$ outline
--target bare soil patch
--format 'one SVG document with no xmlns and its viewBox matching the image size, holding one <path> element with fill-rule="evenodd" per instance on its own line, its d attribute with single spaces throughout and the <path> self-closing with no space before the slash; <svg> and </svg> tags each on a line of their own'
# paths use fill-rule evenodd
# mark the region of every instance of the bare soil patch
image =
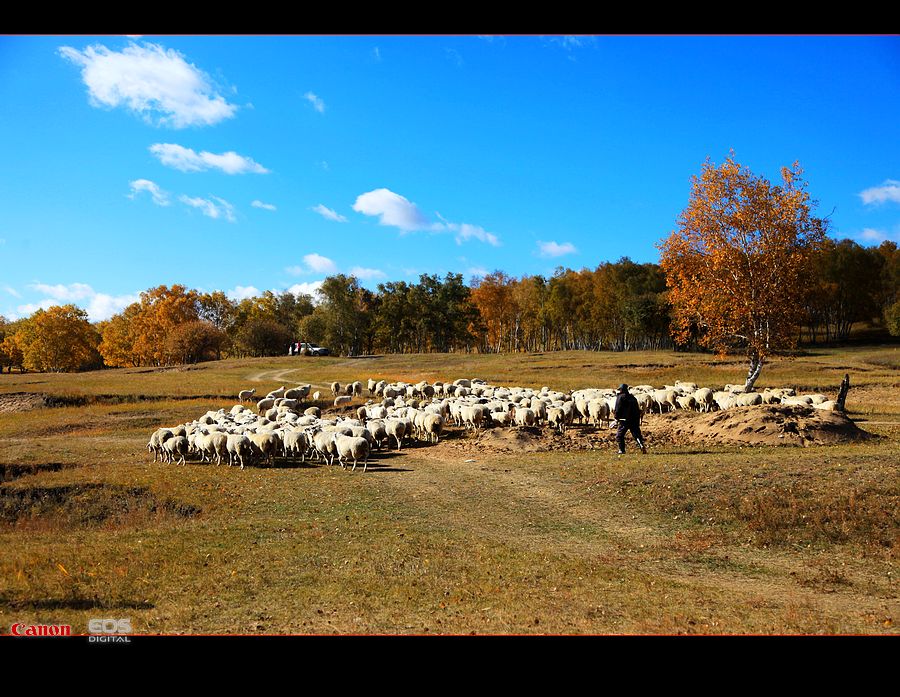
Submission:
<svg viewBox="0 0 900 697">
<path fill-rule="evenodd" d="M 41 408 L 47 405 L 47 398 L 45 394 L 35 393 L 20 392 L 0 395 L 0 413 L 14 413 L 27 411 L 38 408 Z"/>
</svg>

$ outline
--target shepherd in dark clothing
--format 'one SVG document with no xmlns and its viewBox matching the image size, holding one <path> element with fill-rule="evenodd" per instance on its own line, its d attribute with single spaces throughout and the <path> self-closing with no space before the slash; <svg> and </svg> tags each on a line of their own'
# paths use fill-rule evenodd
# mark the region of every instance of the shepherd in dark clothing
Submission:
<svg viewBox="0 0 900 697">
<path fill-rule="evenodd" d="M 614 416 L 618 424 L 617 432 L 618 454 L 625 454 L 625 433 L 630 430 L 642 452 L 646 455 L 647 451 L 640 428 L 640 407 L 635 397 L 629 393 L 627 384 L 622 384 L 617 391 L 617 395 L 614 411 Z"/>
</svg>

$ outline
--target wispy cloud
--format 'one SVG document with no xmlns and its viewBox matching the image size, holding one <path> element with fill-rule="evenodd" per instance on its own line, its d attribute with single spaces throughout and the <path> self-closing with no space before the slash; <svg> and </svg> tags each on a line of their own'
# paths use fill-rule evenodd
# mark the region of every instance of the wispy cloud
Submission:
<svg viewBox="0 0 900 697">
<path fill-rule="evenodd" d="M 272 211 L 278 210 L 274 204 L 265 203 L 259 200 L 254 200 L 251 203 L 251 207 Z"/>
<path fill-rule="evenodd" d="M 21 294 L 17 290 L 10 286 L 6 285 L 7 286 L 3 286 L 3 290 L 7 293 L 17 298 L 21 298 Z"/>
<path fill-rule="evenodd" d="M 445 57 L 453 63 L 458 67 L 462 67 L 464 65 L 464 61 L 460 53 L 455 49 L 451 48 L 447 48 L 445 51 Z"/>
<path fill-rule="evenodd" d="M 372 51 L 372 55 L 375 61 L 380 62 L 382 59 L 382 57 L 379 46 L 375 46 Z"/>
<path fill-rule="evenodd" d="M 496 247 L 501 244 L 497 236 L 490 232 L 486 231 L 483 227 L 466 223 L 459 224 L 447 222 L 445 224 L 447 229 L 454 232 L 457 244 L 461 244 L 471 239 L 475 239 Z"/>
<path fill-rule="evenodd" d="M 95 322 L 108 319 L 129 305 L 140 300 L 139 293 L 112 295 L 96 291 L 88 284 L 81 283 L 63 284 L 47 284 L 37 283 L 28 284 L 28 288 L 47 297 L 37 302 L 18 306 L 17 310 L 24 315 L 30 314 L 39 309 L 46 309 L 52 306 L 62 304 L 74 304 L 86 310 L 90 321 Z"/>
<path fill-rule="evenodd" d="M 149 193 L 154 203 L 159 206 L 170 206 L 169 193 L 163 190 L 155 182 L 145 179 L 137 179 L 129 183 L 131 193 L 127 195 L 130 199 L 134 200 L 139 193 L 144 192 Z"/>
<path fill-rule="evenodd" d="M 543 242 L 538 240 L 539 255 L 546 258 L 564 256 L 564 255 L 578 253 L 576 248 L 571 242 L 566 242 L 561 244 L 554 241 Z"/>
<path fill-rule="evenodd" d="M 900 203 L 900 181 L 894 180 L 887 180 L 879 186 L 870 188 L 863 191 L 859 194 L 864 204 L 868 205 L 877 204 L 882 204 L 886 202 L 891 202 Z"/>
<path fill-rule="evenodd" d="M 237 108 L 216 91 L 208 75 L 186 60 L 180 52 L 151 43 L 132 43 L 121 51 L 115 51 L 99 44 L 88 47 L 82 51 L 68 46 L 60 47 L 59 54 L 81 68 L 82 80 L 87 87 L 91 104 L 98 107 L 116 108 L 123 107 L 139 115 L 148 123 L 176 128 L 213 125 L 234 116 Z"/>
<path fill-rule="evenodd" d="M 325 109 L 325 104 L 323 100 L 314 93 L 309 90 L 304 96 L 305 99 L 310 102 L 310 103 L 316 111 L 320 113 L 324 113 Z"/>
<path fill-rule="evenodd" d="M 233 151 L 217 154 L 207 151 L 195 152 L 193 149 L 170 143 L 158 143 L 150 146 L 149 151 L 158 158 L 163 165 L 185 172 L 199 172 L 211 169 L 216 169 L 230 175 L 250 173 L 266 174 L 270 171 L 249 157 L 242 156 Z"/>
<path fill-rule="evenodd" d="M 386 278 L 386 274 L 379 269 L 369 268 L 359 266 L 355 266 L 350 269 L 349 273 L 361 280 L 370 280 L 382 278 Z"/>
<path fill-rule="evenodd" d="M 327 207 L 322 204 L 318 204 L 310 209 L 319 214 L 324 218 L 337 222 L 348 222 L 346 217 Z"/>
<path fill-rule="evenodd" d="M 477 225 L 450 222 L 437 213 L 440 222 L 430 222 L 414 203 L 402 196 L 385 188 L 381 188 L 360 195 L 353 206 L 353 210 L 372 217 L 378 217 L 381 225 L 397 227 L 402 233 L 425 230 L 433 232 L 454 232 L 456 241 L 460 244 L 471 239 L 475 239 L 496 246 L 501 246 L 498 236 Z"/>
<path fill-rule="evenodd" d="M 236 218 L 233 205 L 223 199 L 212 195 L 210 199 L 205 199 L 201 197 L 190 197 L 185 195 L 181 195 L 178 200 L 187 205 L 199 209 L 206 216 L 215 219 L 223 218 L 233 223 L 236 222 Z"/>
</svg>

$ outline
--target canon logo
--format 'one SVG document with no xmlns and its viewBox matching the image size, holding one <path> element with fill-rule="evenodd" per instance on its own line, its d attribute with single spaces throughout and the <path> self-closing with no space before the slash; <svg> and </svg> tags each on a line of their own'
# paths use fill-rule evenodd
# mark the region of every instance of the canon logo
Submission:
<svg viewBox="0 0 900 697">
<path fill-rule="evenodd" d="M 67 636 L 71 636 L 71 625 L 29 625 L 22 623 L 16 623 L 11 625 L 10 632 L 12 636 L 40 636 L 44 637 Z"/>
</svg>

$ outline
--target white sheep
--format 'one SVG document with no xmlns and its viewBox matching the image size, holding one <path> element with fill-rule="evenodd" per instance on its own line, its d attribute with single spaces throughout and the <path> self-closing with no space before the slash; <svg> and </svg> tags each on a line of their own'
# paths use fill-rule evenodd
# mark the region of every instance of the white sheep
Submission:
<svg viewBox="0 0 900 697">
<path fill-rule="evenodd" d="M 430 442 L 438 443 L 440 436 L 443 432 L 444 420 L 440 414 L 426 413 L 424 420 L 424 430 Z"/>
<path fill-rule="evenodd" d="M 242 403 L 246 401 L 252 401 L 253 396 L 256 390 L 254 389 L 240 391 L 238 397 L 240 402 Z"/>
<path fill-rule="evenodd" d="M 185 457 L 189 451 L 189 444 L 187 438 L 183 436 L 175 436 L 165 440 L 162 445 L 166 458 L 166 462 L 173 463 L 176 456 L 180 456 L 180 464 L 185 465 Z"/>
<path fill-rule="evenodd" d="M 336 432 L 332 437 L 337 453 L 339 462 L 342 468 L 346 465 L 344 462 L 345 458 L 353 460 L 353 467 L 351 471 L 355 471 L 358 460 L 362 459 L 364 463 L 363 473 L 367 468 L 367 462 L 370 451 L 370 446 L 368 441 L 364 437 L 346 436 Z"/>
<path fill-rule="evenodd" d="M 402 450 L 402 439 L 406 434 L 406 421 L 397 419 L 389 419 L 384 422 L 387 435 L 394 438 L 397 444 L 397 451 Z"/>
</svg>

